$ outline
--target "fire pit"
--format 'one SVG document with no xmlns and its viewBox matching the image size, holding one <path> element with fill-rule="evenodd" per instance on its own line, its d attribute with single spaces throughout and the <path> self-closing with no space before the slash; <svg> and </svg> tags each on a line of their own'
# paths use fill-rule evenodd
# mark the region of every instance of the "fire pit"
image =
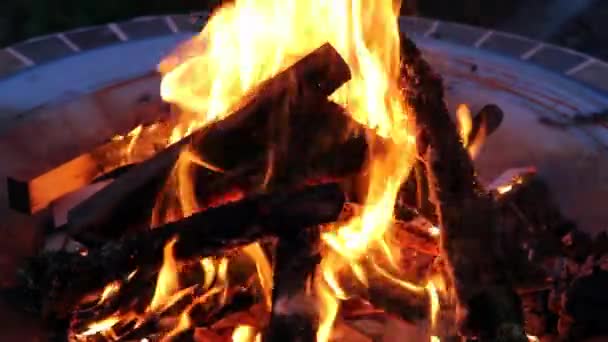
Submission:
<svg viewBox="0 0 608 342">
<path fill-rule="evenodd" d="M 271 14 L 260 28 L 286 24 L 291 33 L 272 42 L 255 31 L 243 41 L 240 14 L 261 9 L 236 6 L 219 11 L 202 34 L 168 53 L 181 36 L 161 37 L 97 50 L 23 72 L 0 84 L 18 92 L 38 75 L 47 77 L 31 86 L 48 92 L 31 100 L 39 105 L 74 87 L 72 83 L 49 88 L 44 80 L 62 72 L 62 65 L 88 70 L 93 60 L 101 63 L 82 82 L 95 92 L 36 108 L 4 134 L 5 147 L 18 141 L 37 162 L 5 151 L 8 205 L 24 214 L 34 233 L 46 224 L 44 252 L 21 264 L 20 278 L 6 292 L 33 311 L 64 323 L 54 331 L 73 341 L 136 340 L 254 341 L 374 340 L 396 334 L 416 340 L 447 341 L 459 333 L 485 341 L 526 341 L 534 335 L 558 335 L 557 326 L 545 320 L 560 318 L 561 335 L 577 338 L 599 335 L 601 329 L 578 316 L 570 306 L 533 303 L 563 294 L 572 307 L 578 292 L 563 287 L 581 288 L 602 273 L 603 240 L 584 234 L 600 232 L 608 217 L 596 204 L 605 197 L 606 134 L 602 111 L 608 99 L 573 81 L 514 60 L 429 38 L 466 37 L 466 33 L 419 20 L 403 20 L 424 51 L 424 58 L 407 36 L 399 39 L 390 9 L 379 7 L 373 15 L 387 20 L 378 29 L 346 22 L 331 34 L 314 27 L 301 31 Z M 135 71 L 149 71 L 153 58 L 139 60 L 139 55 L 165 49 L 161 84 L 154 75 L 97 90 L 126 66 L 121 56 L 131 56 L 140 63 L 119 78 L 130 79 Z M 574 261 L 573 267 L 598 267 L 597 273 L 570 272 L 558 280 L 553 269 L 563 260 Z M 476 48 L 492 41 L 490 33 L 474 38 Z M 592 62 L 567 69 L 573 75 L 586 69 Z M 179 28 L 170 16 L 163 21 L 175 32 Z M 12 102 L 18 110 L 29 105 L 18 97 Z M 23 136 L 35 136 L 49 143 L 23 141 Z M 59 115 L 77 137 L 65 134 Z M 109 26 L 123 40 L 124 34 L 117 25 Z M 536 54 L 533 49 L 521 55 L 529 59 Z M 434 71 L 446 78 L 443 86 Z M 472 157 L 481 176 L 473 172 Z"/>
</svg>

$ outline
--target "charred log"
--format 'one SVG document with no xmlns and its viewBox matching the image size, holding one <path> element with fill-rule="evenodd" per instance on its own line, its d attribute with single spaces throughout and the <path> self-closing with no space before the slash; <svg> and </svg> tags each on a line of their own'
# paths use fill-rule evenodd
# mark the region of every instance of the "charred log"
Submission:
<svg viewBox="0 0 608 342">
<path fill-rule="evenodd" d="M 472 126 L 468 136 L 468 141 L 470 145 L 480 143 L 487 137 L 496 131 L 500 126 L 503 120 L 504 114 L 501 108 L 494 104 L 487 104 L 472 118 Z"/>
<path fill-rule="evenodd" d="M 443 252 L 450 265 L 457 296 L 466 316 L 462 324 L 463 334 L 470 336 L 475 336 L 482 341 L 527 341 L 523 328 L 523 317 L 520 301 L 512 286 L 505 267 L 506 261 L 500 249 L 495 232 L 497 228 L 497 210 L 491 197 L 482 190 L 476 178 L 472 162 L 462 143 L 454 124 L 450 119 L 443 97 L 443 88 L 441 80 L 432 70 L 412 41 L 405 37 L 402 42 L 404 89 L 405 101 L 414 111 L 423 146 L 429 143 L 424 155 L 432 204 L 436 206 L 438 220 L 442 229 L 441 239 Z"/>
<path fill-rule="evenodd" d="M 189 145 L 200 155 L 212 164 L 223 170 L 228 171 L 263 157 L 267 152 L 267 147 L 276 145 L 282 137 L 276 134 L 279 130 L 297 132 L 300 127 L 282 127 L 274 130 L 270 124 L 286 121 L 287 115 L 306 105 L 320 103 L 336 89 L 350 78 L 350 72 L 347 65 L 331 45 L 325 44 L 282 72 L 263 83 L 249 95 L 243 105 L 226 118 L 199 130 L 159 153 L 154 157 L 138 165 L 107 187 L 72 210 L 69 215 L 69 231 L 73 234 L 89 231 L 114 230 L 105 234 L 116 237 L 129 225 L 149 226 L 149 216 L 157 194 L 166 181 L 184 147 Z M 204 169 L 197 175 L 203 185 L 209 183 L 209 179 L 217 178 L 217 172 Z M 338 119 L 338 123 L 350 125 L 352 120 Z M 303 121 L 293 120 L 292 125 Z M 121 222 L 116 221 L 115 217 L 121 217 Z M 324 112 L 320 115 L 331 115 Z"/>
<path fill-rule="evenodd" d="M 429 192 L 427 176 L 425 165 L 422 161 L 417 161 L 414 165 L 412 171 L 407 179 L 402 186 L 398 200 L 396 213 L 398 218 L 402 219 L 406 218 L 408 210 L 414 208 L 421 215 L 430 220 L 433 224 L 437 224 L 437 217 L 434 206 L 429 199 Z M 489 104 L 483 107 L 472 119 L 472 126 L 468 138 L 469 146 L 474 145 L 480 146 L 486 138 L 492 134 L 499 128 L 504 116 L 502 110 L 497 105 Z M 428 142 L 421 136 L 418 142 L 418 152 L 421 157 L 425 155 Z"/>
<path fill-rule="evenodd" d="M 319 252 L 320 233 L 318 227 L 311 227 L 296 234 L 279 240 L 277 244 L 275 259 L 274 274 L 273 302 L 271 318 L 268 326 L 265 331 L 263 340 L 269 342 L 296 341 L 314 341 L 318 323 L 317 310 L 311 298 L 305 295 L 306 284 L 311 281 L 317 266 L 321 258 Z"/>
<path fill-rule="evenodd" d="M 40 293 L 43 306 L 63 315 L 86 294 L 99 290 L 109 282 L 122 279 L 137 268 L 141 272 L 157 272 L 162 261 L 163 249 L 168 242 L 177 239 L 173 249 L 175 259 L 184 261 L 197 257 L 225 254 L 236 248 L 264 238 L 279 236 L 288 237 L 298 232 L 301 228 L 334 221 L 338 217 L 344 202 L 343 191 L 336 184 L 327 184 L 289 193 L 278 193 L 258 196 L 204 211 L 170 224 L 145 232 L 136 234 L 121 241 L 108 242 L 100 248 L 89 251 L 87 255 L 76 255 L 64 253 L 55 253 L 40 256 L 33 261 L 25 275 L 25 286 Z"/>
</svg>

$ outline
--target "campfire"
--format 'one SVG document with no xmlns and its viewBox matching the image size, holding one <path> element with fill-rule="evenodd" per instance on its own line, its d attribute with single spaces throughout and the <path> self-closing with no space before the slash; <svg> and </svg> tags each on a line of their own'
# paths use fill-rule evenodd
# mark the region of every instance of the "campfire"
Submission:
<svg viewBox="0 0 608 342">
<path fill-rule="evenodd" d="M 70 209 L 65 223 L 54 230 L 79 243 L 73 251 L 50 251 L 33 258 L 22 271 L 23 287 L 40 313 L 69 323 L 63 327 L 69 341 L 376 341 L 390 331 L 404 341 L 448 341 L 459 335 L 484 341 L 534 341 L 521 300 L 551 281 L 532 255 L 547 228 L 566 221 L 556 209 L 543 217 L 529 205 L 530 189 L 542 188 L 533 168 L 510 170 L 490 185 L 479 182 L 472 162 L 486 139 L 501 126 L 502 110 L 490 104 L 474 115 L 465 104 L 458 107 L 454 122 L 444 103 L 442 83 L 410 39 L 400 35 L 397 23 L 398 7 L 390 1 L 317 1 L 240 0 L 216 10 L 201 33 L 182 45 L 159 63 L 162 99 L 171 105 L 171 115 L 116 138 L 103 149 L 120 155 L 103 168 L 111 171 L 94 181 L 95 193 Z M 531 191 L 534 200 L 550 194 Z M 544 207 L 555 209 L 548 199 Z"/>
</svg>

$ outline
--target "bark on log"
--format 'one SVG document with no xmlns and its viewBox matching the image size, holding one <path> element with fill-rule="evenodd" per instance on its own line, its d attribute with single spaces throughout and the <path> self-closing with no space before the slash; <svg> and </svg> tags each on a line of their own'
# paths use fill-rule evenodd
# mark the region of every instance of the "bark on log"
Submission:
<svg viewBox="0 0 608 342">
<path fill-rule="evenodd" d="M 414 209 L 421 215 L 436 225 L 438 219 L 435 211 L 435 207 L 429 200 L 429 193 L 426 169 L 422 161 L 417 161 L 414 166 L 412 171 L 400 190 L 396 211 L 397 218 L 403 219 L 409 209 Z M 497 130 L 502 122 L 504 114 L 500 108 L 493 104 L 487 104 L 478 113 L 473 116 L 471 130 L 468 137 L 469 146 L 474 145 L 480 146 L 484 143 L 482 142 Z M 424 156 L 428 142 L 423 138 L 418 140 L 418 152 L 421 157 Z"/>
<path fill-rule="evenodd" d="M 431 201 L 435 204 L 442 232 L 441 237 L 443 252 L 451 267 L 451 272 L 459 301 L 465 315 L 462 327 L 464 335 L 475 336 L 482 341 L 527 341 L 523 326 L 523 316 L 519 299 L 512 287 L 505 267 L 506 263 L 495 234 L 497 213 L 493 199 L 482 190 L 477 181 L 472 163 L 450 118 L 443 97 L 443 86 L 441 80 L 432 70 L 412 41 L 403 36 L 402 45 L 404 89 L 405 101 L 415 114 L 417 124 L 423 143 L 428 144 L 425 161 L 428 177 Z"/>
<path fill-rule="evenodd" d="M 225 170 L 229 170 L 245 158 L 250 156 L 249 152 L 268 143 L 249 133 L 243 137 L 238 137 L 249 124 L 255 125 L 257 121 L 274 122 L 273 118 L 289 113 L 293 109 L 324 99 L 341 85 L 350 79 L 350 71 L 346 63 L 331 45 L 325 44 L 277 75 L 263 83 L 252 92 L 243 106 L 237 109 L 228 117 L 195 132 L 145 162 L 138 165 L 117 180 L 113 184 L 73 209 L 69 216 L 69 231 L 74 234 L 89 230 L 98 230 L 107 229 L 116 223 L 113 217 L 119 216 L 128 224 L 147 222 L 157 193 L 166 181 L 184 146 L 212 146 L 214 152 L 204 150 L 204 156 Z M 258 124 L 256 132 L 267 132 L 267 126 Z M 219 147 L 211 145 L 213 141 L 222 143 Z M 121 232 L 126 225 L 122 224 L 117 231 Z M 255 154 L 252 159 L 258 159 L 260 154 Z M 206 171 L 211 177 L 213 172 Z M 232 152 L 235 147 L 238 151 Z"/>
<path fill-rule="evenodd" d="M 311 227 L 292 236 L 279 239 L 276 249 L 274 271 L 273 303 L 270 321 L 264 333 L 263 341 L 268 342 L 297 341 L 305 342 L 316 340 L 316 333 L 319 319 L 317 315 L 318 310 L 312 298 L 305 294 L 307 282 L 311 281 L 317 266 L 321 258 L 319 252 L 320 232 L 318 227 Z"/>
<path fill-rule="evenodd" d="M 32 261 L 25 273 L 24 285 L 41 296 L 42 305 L 61 314 L 68 312 L 76 302 L 86 294 L 101 289 L 109 282 L 123 278 L 136 269 L 140 272 L 157 272 L 162 262 L 164 245 L 177 237 L 173 252 L 176 260 L 183 261 L 198 257 L 225 254 L 236 248 L 272 236 L 287 237 L 297 233 L 298 229 L 336 220 L 343 206 L 344 194 L 337 184 L 329 184 L 308 188 L 294 192 L 263 195 L 247 199 L 195 214 L 179 221 L 129 237 L 122 241 L 111 241 L 98 249 L 92 250 L 85 256 L 63 253 L 54 253 L 38 257 Z"/>
<path fill-rule="evenodd" d="M 0 145 L 19 146 L 25 162 L 28 157 L 36 159 L 22 166 L 12 167 L 6 179 L 7 185 L 8 204 L 13 209 L 26 214 L 34 214 L 47 207 L 49 203 L 68 193 L 88 184 L 97 176 L 117 166 L 122 161 L 117 153 L 106 156 L 106 147 L 111 147 L 116 151 L 120 150 L 123 142 L 110 140 L 114 134 L 124 134 L 141 124 L 146 125 L 166 119 L 169 115 L 168 106 L 159 99 L 151 99 L 149 95 L 147 101 L 140 100 L 128 106 L 124 103 L 112 107 L 122 113 L 111 112 L 120 119 L 108 121 L 103 103 L 104 98 L 114 99 L 110 93 L 120 91 L 129 91 L 148 83 L 158 83 L 157 75 L 147 75 L 138 80 L 133 80 L 98 91 L 95 95 L 79 96 L 75 99 L 68 98 L 36 108 L 26 115 L 27 120 L 23 120 L 0 138 Z M 35 144 L 43 147 L 32 149 Z M 82 116 L 83 111 L 88 114 Z"/>
</svg>

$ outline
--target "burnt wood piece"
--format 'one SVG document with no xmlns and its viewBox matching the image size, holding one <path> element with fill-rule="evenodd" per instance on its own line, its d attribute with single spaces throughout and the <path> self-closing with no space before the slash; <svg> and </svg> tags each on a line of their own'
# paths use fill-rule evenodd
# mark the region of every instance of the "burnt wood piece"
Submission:
<svg viewBox="0 0 608 342">
<path fill-rule="evenodd" d="M 500 126 L 504 118 L 504 114 L 501 108 L 494 104 L 487 104 L 473 117 L 471 130 L 468 137 L 469 145 L 479 143 L 496 131 Z"/>
<path fill-rule="evenodd" d="M 345 315 L 350 315 L 349 306 L 359 306 L 363 303 L 369 303 L 376 309 L 385 312 L 402 320 L 415 323 L 429 318 L 431 304 L 429 295 L 423 286 L 416 286 L 421 280 L 415 274 L 417 265 L 413 262 L 408 264 L 400 265 L 400 271 L 398 275 L 390 274 L 383 268 L 382 273 L 377 270 L 378 266 L 374 266 L 370 263 L 364 262 L 361 265 L 365 271 L 367 279 L 366 284 L 363 284 L 351 275 L 345 275 L 340 278 L 340 285 L 352 298 L 346 301 L 342 309 Z M 403 285 L 407 282 L 412 286 Z"/>
<path fill-rule="evenodd" d="M 73 235 L 85 231 L 108 229 L 117 223 L 115 218 L 119 216 L 128 223 L 149 221 L 150 213 L 155 201 L 155 195 L 165 183 L 184 146 L 190 145 L 197 146 L 203 141 L 214 142 L 221 141 L 222 145 L 214 147 L 215 153 L 205 151 L 204 157 L 225 170 L 229 170 L 242 158 L 250 155 L 241 153 L 258 146 L 261 139 L 247 135 L 241 139 L 242 127 L 266 116 L 261 122 L 274 122 L 270 118 L 283 115 L 298 107 L 327 97 L 351 77 L 349 67 L 333 47 L 328 43 L 323 45 L 280 73 L 264 82 L 248 95 L 245 104 L 224 119 L 198 130 L 162 151 L 152 158 L 138 165 L 103 190 L 82 203 L 69 213 L 69 230 Z M 255 154 L 254 159 L 260 158 Z M 127 226 L 123 224 L 120 228 Z"/>
<path fill-rule="evenodd" d="M 212 139 L 205 139 L 197 145 L 197 149 L 207 151 L 234 151 L 239 153 L 231 156 L 224 154 L 224 159 L 233 158 L 231 169 L 223 174 L 210 172 L 206 169 L 194 166 L 193 174 L 196 202 L 203 208 L 212 205 L 228 193 L 254 193 L 258 191 L 272 191 L 276 189 L 284 189 L 302 184 L 310 180 L 322 181 L 343 179 L 359 173 L 365 165 L 368 149 L 365 136 L 372 133 L 350 118 L 342 107 L 334 103 L 323 100 L 308 103 L 303 108 L 295 108 L 279 129 L 279 134 L 288 133 L 287 137 L 275 139 L 270 132 L 260 129 L 267 125 L 263 120 L 273 120 L 266 115 L 253 116 L 229 134 L 218 135 Z M 205 159 L 209 160 L 210 153 L 204 153 Z M 308 110 L 311 105 L 315 110 Z"/>
<path fill-rule="evenodd" d="M 429 195 L 426 171 L 423 161 L 416 161 L 410 174 L 400 190 L 396 210 L 397 218 L 404 219 L 409 209 L 415 208 L 417 212 L 429 220 L 434 224 L 437 224 L 437 216 L 435 211 L 435 207 L 429 200 Z M 469 146 L 474 144 L 479 145 L 499 128 L 503 120 L 504 114 L 502 110 L 497 105 L 491 104 L 487 104 L 472 118 L 472 127 L 468 138 Z M 426 146 L 427 142 L 419 140 L 418 149 L 419 156 L 423 157 L 426 151 Z"/>
<path fill-rule="evenodd" d="M 411 291 L 379 275 L 370 276 L 369 282 L 369 286 L 367 290 L 367 294 L 364 298 L 370 302 L 375 307 L 380 309 L 405 321 L 412 322 L 419 322 L 430 317 L 430 308 L 431 302 L 427 291 L 419 292 Z"/>
<path fill-rule="evenodd" d="M 53 201 L 68 193 L 88 184 L 96 177 L 123 165 L 127 160 L 125 153 L 131 138 L 120 140 L 107 141 L 88 151 L 82 151 L 80 155 L 69 160 L 65 160 L 51 168 L 29 171 L 16 174 L 12 174 L 7 177 L 7 191 L 9 206 L 16 211 L 28 214 L 34 214 L 45 208 Z M 160 127 L 160 130 L 150 131 L 143 129 L 141 135 L 141 141 L 148 142 L 139 144 L 135 149 L 135 161 L 155 153 L 153 143 L 159 140 L 158 134 L 166 127 Z M 153 113 L 153 120 L 169 121 L 167 105 L 160 102 L 155 102 L 143 105 L 137 110 Z M 140 124 L 149 125 L 154 124 L 147 121 Z M 131 128 L 135 128 L 136 122 Z M 138 112 L 134 113 L 136 117 Z"/>
<path fill-rule="evenodd" d="M 441 227 L 441 243 L 444 255 L 449 264 L 459 303 L 466 315 L 461 327 L 463 333 L 468 336 L 474 336 L 483 341 L 528 341 L 523 328 L 523 315 L 519 298 L 513 289 L 505 267 L 507 263 L 497 240 L 497 211 L 492 197 L 485 192 L 478 183 L 472 161 L 464 147 L 445 105 L 441 78 L 434 73 L 414 43 L 407 37 L 402 38 L 404 94 L 407 105 L 413 110 L 420 135 L 421 144 L 426 145 L 425 161 L 431 201 L 435 204 L 439 223 Z"/>
<path fill-rule="evenodd" d="M 24 284 L 33 291 L 39 293 L 43 307 L 52 310 L 61 315 L 69 312 L 83 295 L 102 289 L 109 282 L 122 279 L 135 269 L 139 272 L 157 272 L 162 262 L 164 245 L 177 238 L 174 248 L 174 257 L 179 261 L 185 261 L 194 258 L 225 254 L 234 249 L 261 239 L 277 236 L 289 237 L 302 228 L 335 221 L 342 209 L 345 197 L 342 190 L 335 183 L 305 188 L 296 192 L 267 194 L 246 199 L 192 215 L 179 221 L 128 237 L 121 241 L 110 241 L 100 248 L 91 250 L 84 256 L 60 252 L 44 254 L 34 259 L 24 273 Z"/>
<path fill-rule="evenodd" d="M 265 330 L 262 341 L 269 342 L 296 341 L 306 342 L 314 341 L 319 321 L 315 304 L 310 297 L 305 295 L 306 286 L 307 282 L 311 281 L 317 266 L 321 259 L 319 252 L 320 232 L 318 227 L 310 227 L 295 234 L 278 240 L 276 249 L 273 279 L 274 279 L 272 312 L 269 324 Z"/>
</svg>

